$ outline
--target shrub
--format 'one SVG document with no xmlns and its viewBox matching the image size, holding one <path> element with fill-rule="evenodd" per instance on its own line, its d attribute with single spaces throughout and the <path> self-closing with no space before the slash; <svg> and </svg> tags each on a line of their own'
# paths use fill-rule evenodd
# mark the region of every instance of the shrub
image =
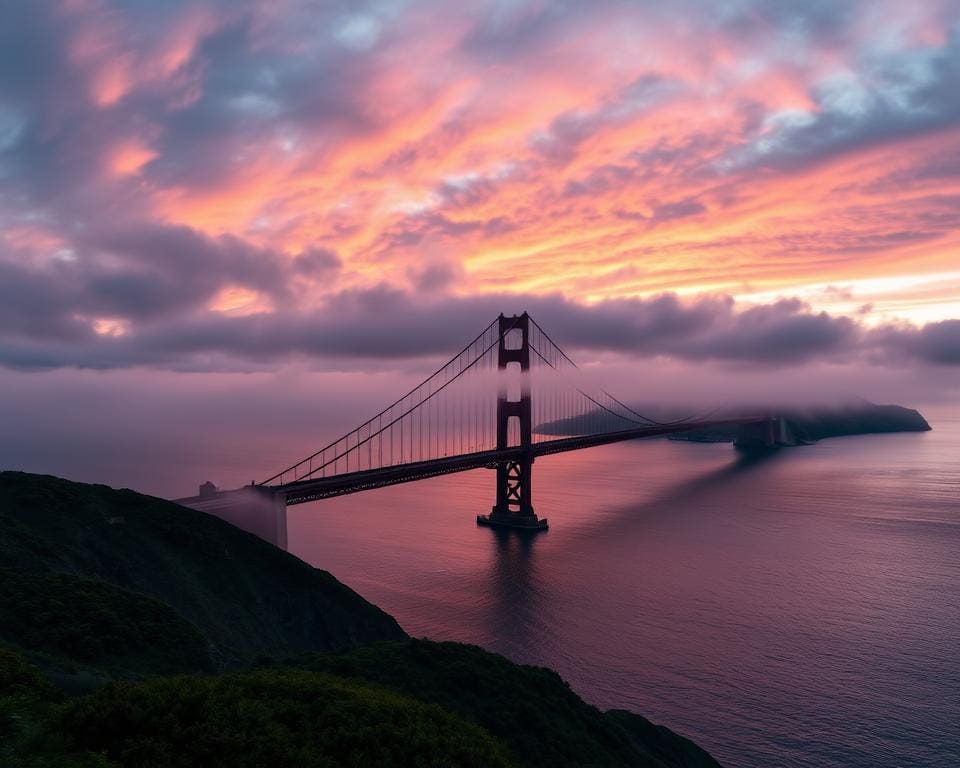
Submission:
<svg viewBox="0 0 960 768">
<path fill-rule="evenodd" d="M 123 766 L 319 766 L 444 766 L 457 767 L 509 765 L 504 748 L 488 733 L 435 705 L 426 704 L 368 684 L 300 670 L 277 668 L 210 677 L 182 676 L 132 683 L 116 683 L 64 706 L 59 724 L 74 749 L 103 753 Z"/>
</svg>

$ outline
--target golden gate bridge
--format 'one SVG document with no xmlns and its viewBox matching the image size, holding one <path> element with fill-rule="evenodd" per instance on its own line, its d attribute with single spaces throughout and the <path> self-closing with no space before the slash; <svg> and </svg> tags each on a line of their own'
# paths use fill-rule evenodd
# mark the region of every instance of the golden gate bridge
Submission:
<svg viewBox="0 0 960 768">
<path fill-rule="evenodd" d="M 219 490 L 207 482 L 197 497 L 178 499 L 178 503 L 210 513 L 286 547 L 286 506 L 479 468 L 496 470 L 495 499 L 490 514 L 478 514 L 477 523 L 533 531 L 547 528 L 547 519 L 536 515 L 532 500 L 532 466 L 537 457 L 623 441 L 735 425 L 744 430 L 745 439 L 761 445 L 775 445 L 779 419 L 766 415 L 714 418 L 709 414 L 664 421 L 640 413 L 605 390 L 591 387 L 575 363 L 527 312 L 514 316 L 500 315 L 457 354 L 418 385 L 354 429 L 315 452 L 258 483 L 235 490 Z"/>
</svg>

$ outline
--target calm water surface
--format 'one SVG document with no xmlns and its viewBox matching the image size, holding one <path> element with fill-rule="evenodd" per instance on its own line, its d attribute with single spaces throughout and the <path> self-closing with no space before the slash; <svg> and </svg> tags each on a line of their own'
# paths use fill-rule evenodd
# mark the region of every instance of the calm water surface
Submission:
<svg viewBox="0 0 960 768">
<path fill-rule="evenodd" d="M 742 768 L 864 766 L 877 768 L 960 767 L 960 420 L 948 411 L 928 413 L 934 432 L 834 439 L 746 463 L 726 444 L 640 441 L 539 459 L 534 468 L 534 500 L 538 515 L 550 517 L 551 529 L 531 539 L 474 526 L 475 514 L 490 511 L 494 473 L 482 470 L 290 508 L 290 551 L 331 572 L 397 617 L 409 634 L 475 643 L 521 662 L 552 666 L 587 700 L 603 708 L 627 707 L 694 739 L 728 766 Z"/>
</svg>

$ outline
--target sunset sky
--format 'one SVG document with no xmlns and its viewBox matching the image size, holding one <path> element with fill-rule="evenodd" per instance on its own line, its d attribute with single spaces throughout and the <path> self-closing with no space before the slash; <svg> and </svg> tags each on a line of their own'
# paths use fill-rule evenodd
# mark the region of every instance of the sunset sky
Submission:
<svg viewBox="0 0 960 768">
<path fill-rule="evenodd" d="M 752 366 L 761 374 L 803 365 L 899 372 L 906 367 L 955 384 L 960 360 L 960 10 L 957 0 L 842 2 L 834 0 L 719 0 L 547 2 L 143 2 L 0 0 L 0 367 L 7 392 L 45 391 L 59 403 L 98 370 L 97 386 L 136 391 L 136 381 L 178 381 L 184 392 L 208 374 L 248 376 L 286 366 L 344 376 L 413 373 L 466 342 L 497 313 L 527 310 L 586 361 L 607 359 L 622 372 L 631 365 Z"/>
</svg>

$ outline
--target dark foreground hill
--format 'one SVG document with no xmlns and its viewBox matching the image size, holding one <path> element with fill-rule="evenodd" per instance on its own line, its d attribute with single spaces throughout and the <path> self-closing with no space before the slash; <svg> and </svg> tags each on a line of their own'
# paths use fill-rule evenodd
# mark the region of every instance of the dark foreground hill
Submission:
<svg viewBox="0 0 960 768">
<path fill-rule="evenodd" d="M 582 701 L 553 670 L 516 664 L 472 645 L 412 639 L 408 641 L 376 643 L 332 653 L 313 654 L 286 661 L 285 665 L 369 682 L 425 702 L 433 702 L 490 732 L 506 745 L 516 764 L 541 768 L 594 765 L 716 766 L 714 759 L 690 741 L 631 712 L 620 710 L 603 713 Z"/>
<path fill-rule="evenodd" d="M 719 768 L 709 755 L 689 741 L 628 711 L 602 712 L 584 702 L 551 670 L 517 665 L 473 646 L 406 639 L 394 620 L 328 575 L 212 517 L 138 494 L 20 473 L 0 473 L 0 764 L 6 768 L 82 767 L 247 766 L 617 766 Z M 234 671 L 223 671 L 227 651 Z"/>
<path fill-rule="evenodd" d="M 130 491 L 17 472 L 0 472 L 0 568 L 15 569 L 24 574 L 62 574 L 96 580 L 161 601 L 195 627 L 210 644 L 211 664 L 225 668 L 262 655 L 274 656 L 306 651 L 331 649 L 362 642 L 406 637 L 395 620 L 328 574 L 265 542 L 214 517 L 163 500 Z M 69 604 L 70 583 L 61 581 L 57 588 L 65 593 L 61 604 Z M 0 639 L 9 639 L 0 625 Z"/>
<path fill-rule="evenodd" d="M 21 656 L 0 647 L 0 764 L 14 768 L 37 768 L 44 766 L 115 768 L 195 766 L 234 768 L 340 766 L 413 766 L 557 768 L 635 766 L 639 768 L 719 768 L 719 764 L 692 742 L 627 711 L 602 712 L 584 703 L 550 670 L 515 665 L 503 658 L 469 646 L 408 640 L 388 642 L 216 675 L 177 675 L 111 683 L 79 697 L 66 698 Z"/>
</svg>

